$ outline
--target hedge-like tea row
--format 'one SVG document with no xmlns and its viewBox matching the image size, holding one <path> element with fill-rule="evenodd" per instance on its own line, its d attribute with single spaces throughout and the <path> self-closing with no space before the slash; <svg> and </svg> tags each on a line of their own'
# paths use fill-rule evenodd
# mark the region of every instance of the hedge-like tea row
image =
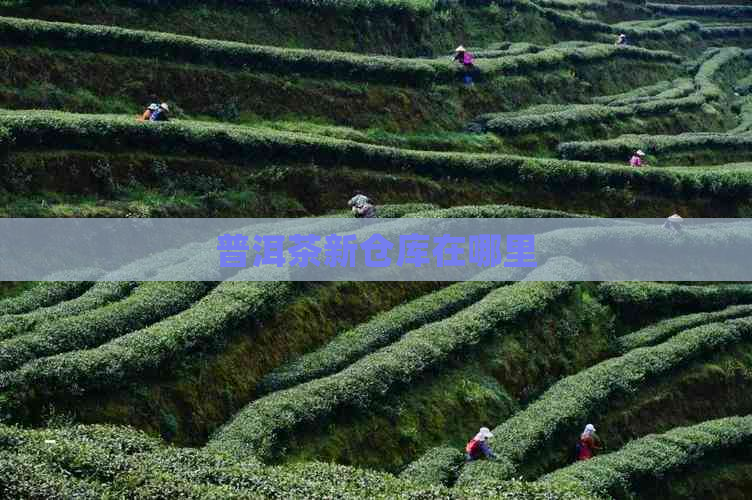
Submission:
<svg viewBox="0 0 752 500">
<path fill-rule="evenodd" d="M 713 353 L 729 345 L 752 340 L 752 319 L 742 318 L 698 327 L 681 332 L 664 343 L 653 347 L 638 348 L 620 357 L 607 360 L 581 372 L 560 380 L 529 406 L 512 417 L 493 430 L 494 435 L 491 444 L 500 459 L 500 466 L 519 465 L 534 452 L 552 444 L 552 439 L 570 429 L 574 435 L 595 411 L 602 408 L 616 395 L 633 394 L 652 380 L 656 380 L 686 363 Z M 464 481 L 472 481 L 476 473 L 470 465 L 463 470 Z"/>
<path fill-rule="evenodd" d="M 0 317 L 0 340 L 6 339 L 28 331 L 45 320 L 58 320 L 62 318 L 73 316 L 92 310 L 121 299 L 130 293 L 137 284 L 136 282 L 100 282 L 95 284 L 83 294 L 71 300 L 62 302 L 56 305 L 37 309 L 29 313 Z"/>
<path fill-rule="evenodd" d="M 738 5 L 688 5 L 661 3 L 648 3 L 647 7 L 655 12 L 659 14 L 673 16 L 723 17 L 728 18 L 740 19 L 748 18 L 752 19 L 752 6 Z"/>
<path fill-rule="evenodd" d="M 24 410 L 25 401 L 35 398 L 62 397 L 76 395 L 77 391 L 114 390 L 146 374 L 155 373 L 171 361 L 220 344 L 245 320 L 262 318 L 287 300 L 294 289 L 294 282 L 224 282 L 215 288 L 192 307 L 145 328 L 122 336 L 95 349 L 74 351 L 35 360 L 12 372 L 0 373 L 0 390 L 11 396 L 0 404 L 13 413 Z"/>
<path fill-rule="evenodd" d="M 332 374 L 343 369 L 360 358 L 393 342 L 403 334 L 427 324 L 443 319 L 454 314 L 480 300 L 491 291 L 505 284 L 501 282 L 488 282 L 473 281 L 455 284 L 379 314 L 373 319 L 352 329 L 338 335 L 322 348 L 306 354 L 294 361 L 275 370 L 261 380 L 258 391 L 265 393 L 281 390 Z"/>
<path fill-rule="evenodd" d="M 544 476 L 540 481 L 545 484 L 557 484 L 571 482 L 576 482 L 589 491 L 599 495 L 624 497 L 629 496 L 634 481 L 650 478 L 664 482 L 666 473 L 677 471 L 692 465 L 701 465 L 706 456 L 721 453 L 725 455 L 732 455 L 733 451 L 749 447 L 752 443 L 752 416 L 719 418 L 718 419 L 687 427 L 676 428 L 663 434 L 653 434 L 628 443 L 619 451 L 599 456 L 587 461 L 583 461 Z"/>
<path fill-rule="evenodd" d="M 62 282 L 43 282 L 24 292 L 17 296 L 0 300 L 0 316 L 27 313 L 43 307 L 48 307 L 73 298 L 83 293 L 95 284 L 89 281 L 64 281 Z"/>
<path fill-rule="evenodd" d="M 562 143 L 558 149 L 559 154 L 562 159 L 586 161 L 604 161 L 623 160 L 631 155 L 637 149 L 642 149 L 655 156 L 674 154 L 690 155 L 694 151 L 702 150 L 725 151 L 732 151 L 736 154 L 743 153 L 752 153 L 752 134 L 698 133 L 687 133 L 676 135 L 624 135 L 615 139 L 596 141 L 581 141 Z"/>
<path fill-rule="evenodd" d="M 42 21 L 0 17 L 0 42 L 16 44 L 46 46 L 56 49 L 74 49 L 143 58 L 184 61 L 195 64 L 206 64 L 279 74 L 299 73 L 311 76 L 350 80 L 418 85 L 454 81 L 463 70 L 447 59 L 405 59 L 383 56 L 369 56 L 335 51 L 288 49 L 198 38 L 187 36 L 125 29 L 114 27 Z M 477 73 L 492 76 L 500 72 L 507 73 L 549 68 L 560 64 L 589 62 L 618 57 L 651 61 L 679 62 L 681 58 L 669 52 L 653 51 L 634 47 L 622 48 L 597 44 L 590 47 L 568 49 L 547 49 L 538 53 L 479 60 L 476 69 Z"/>
<path fill-rule="evenodd" d="M 380 472 L 338 465 L 312 462 L 278 466 L 264 466 L 246 456 L 237 461 L 221 453 L 211 453 L 204 449 L 169 448 L 141 433 L 127 428 L 103 426 L 81 426 L 39 430 L 24 430 L 2 426 L 0 432 L 0 493 L 3 498 L 42 498 L 49 500 L 120 498 L 138 498 L 144 500 L 175 498 L 197 500 L 303 499 L 334 498 L 343 500 L 413 498 L 440 500 L 467 500 L 488 496 L 495 498 L 555 498 L 559 500 L 596 500 L 582 488 L 563 485 L 552 486 L 518 481 L 489 484 L 481 483 L 464 488 L 449 489 L 442 486 L 434 486 Z"/>
<path fill-rule="evenodd" d="M 688 96 L 695 88 L 693 80 L 687 78 L 683 78 L 672 81 L 663 81 L 653 85 L 638 88 L 631 91 L 615 95 L 594 97 L 591 101 L 595 104 L 614 106 L 620 106 L 647 102 L 654 99 L 673 99 Z"/>
<path fill-rule="evenodd" d="M 531 314 L 544 310 L 572 290 L 574 284 L 567 282 L 521 282 L 492 292 L 479 302 L 444 320 L 428 324 L 407 333 L 394 343 L 359 360 L 341 372 L 265 396 L 251 403 L 215 434 L 207 446 L 214 450 L 230 451 L 238 456 L 254 456 L 263 460 L 269 460 L 284 452 L 284 437 L 306 425 L 323 421 L 348 408 L 367 408 L 371 402 L 399 387 L 410 383 L 429 370 L 442 366 L 450 355 L 469 349 L 489 335 L 496 335 L 528 318 Z"/>
<path fill-rule="evenodd" d="M 257 164 L 271 162 L 312 162 L 322 166 L 352 165 L 379 170 L 408 169 L 414 173 L 440 178 L 483 178 L 537 186 L 543 183 L 552 188 L 612 187 L 619 188 L 627 187 L 670 195 L 745 197 L 752 194 L 752 173 L 722 169 L 705 170 L 700 168 L 675 170 L 648 169 L 500 155 L 485 155 L 413 151 L 255 128 L 226 126 L 195 122 L 173 122 L 165 124 L 140 124 L 123 117 L 72 114 L 55 112 L 2 112 L 0 117 L 15 139 L 17 148 L 36 150 L 41 148 L 80 149 L 148 150 L 155 153 L 218 157 Z"/>
<path fill-rule="evenodd" d="M 654 345 L 664 341 L 673 335 L 683 330 L 709 323 L 744 317 L 752 316 L 752 305 L 742 305 L 738 306 L 732 306 L 720 311 L 692 314 L 668 319 L 623 336 L 617 340 L 619 350 L 624 353 L 636 348 Z"/>
<path fill-rule="evenodd" d="M 697 110 L 705 103 L 705 99 L 699 95 L 694 95 L 687 97 L 668 99 L 654 99 L 647 102 L 629 105 L 612 106 L 596 105 L 575 105 L 567 106 L 560 111 L 537 114 L 535 108 L 530 109 L 530 114 L 519 116 L 508 116 L 504 113 L 498 114 L 485 115 L 479 118 L 485 130 L 504 135 L 516 135 L 551 130 L 560 130 L 581 125 L 599 123 L 606 123 L 641 116 L 664 116 L 668 113 L 679 111 Z"/>
<path fill-rule="evenodd" d="M 12 370 L 32 360 L 65 352 L 92 348 L 132 331 L 141 329 L 153 323 L 184 310 L 208 292 L 212 287 L 211 282 L 145 282 L 125 299 L 79 315 L 44 323 L 30 332 L 0 342 L 0 371 Z"/>
<path fill-rule="evenodd" d="M 483 115 L 476 120 L 486 130 L 501 134 L 510 135 L 531 133 L 546 130 L 559 130 L 585 124 L 610 122 L 638 116 L 662 116 L 671 112 L 698 109 L 709 100 L 719 99 L 723 94 L 716 82 L 724 68 L 738 60 L 745 60 L 743 50 L 736 48 L 724 48 L 716 52 L 701 64 L 694 79 L 694 86 L 690 83 L 671 89 L 662 95 L 632 100 L 627 103 L 616 101 L 607 104 L 557 106 L 552 109 L 546 106 L 510 113 L 500 113 Z M 693 89 L 695 92 L 687 96 Z"/>
<path fill-rule="evenodd" d="M 441 447 L 432 449 L 417 460 L 409 464 L 399 475 L 400 478 L 409 480 L 419 484 L 428 485 L 438 485 L 451 486 L 457 478 L 465 460 L 465 453 L 456 448 L 446 447 Z"/>
<path fill-rule="evenodd" d="M 732 305 L 739 304 L 752 303 L 752 284 L 697 286 L 681 285 L 664 283 L 634 282 L 613 282 L 599 285 L 599 294 L 602 300 L 609 304 L 621 318 L 640 317 L 654 311 L 664 311 L 669 313 L 677 311 L 690 311 L 715 310 Z"/>
</svg>

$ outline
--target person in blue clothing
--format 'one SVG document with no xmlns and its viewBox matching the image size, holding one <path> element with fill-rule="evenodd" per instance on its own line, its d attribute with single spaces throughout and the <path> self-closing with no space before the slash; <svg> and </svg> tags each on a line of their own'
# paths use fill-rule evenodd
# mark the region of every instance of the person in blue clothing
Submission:
<svg viewBox="0 0 752 500">
<path fill-rule="evenodd" d="M 155 112 L 153 112 L 149 118 L 150 121 L 169 121 L 169 107 L 167 103 L 162 103 Z"/>
<path fill-rule="evenodd" d="M 470 440 L 466 446 L 466 461 L 473 461 L 484 457 L 488 459 L 495 459 L 496 456 L 491 449 L 487 441 L 494 436 L 487 427 L 482 427 L 476 435 Z"/>
</svg>

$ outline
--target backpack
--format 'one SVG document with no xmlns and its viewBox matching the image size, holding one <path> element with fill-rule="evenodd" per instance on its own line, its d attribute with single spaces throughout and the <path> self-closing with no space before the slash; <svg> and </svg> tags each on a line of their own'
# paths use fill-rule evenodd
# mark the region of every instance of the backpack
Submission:
<svg viewBox="0 0 752 500">
<path fill-rule="evenodd" d="M 472 457 L 476 457 L 480 450 L 480 441 L 479 441 L 475 439 L 471 439 L 466 446 L 466 453 Z"/>
<path fill-rule="evenodd" d="M 463 63 L 466 65 L 473 65 L 474 61 L 474 55 L 469 52 L 465 52 L 464 55 L 463 59 Z"/>
</svg>

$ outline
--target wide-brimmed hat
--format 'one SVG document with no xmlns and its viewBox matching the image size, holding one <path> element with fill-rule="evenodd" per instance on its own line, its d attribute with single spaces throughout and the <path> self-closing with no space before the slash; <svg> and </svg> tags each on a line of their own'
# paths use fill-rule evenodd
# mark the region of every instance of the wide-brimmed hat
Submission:
<svg viewBox="0 0 752 500">
<path fill-rule="evenodd" d="M 476 437 L 476 438 L 480 439 L 484 439 L 493 438 L 494 436 L 490 429 L 486 427 L 481 427 Z"/>
<path fill-rule="evenodd" d="M 626 35 L 622 33 L 622 34 L 619 35 L 619 38 L 626 38 Z"/>
<path fill-rule="evenodd" d="M 683 218 L 677 214 L 672 214 L 668 219 L 674 222 L 682 222 L 683 220 Z"/>
<path fill-rule="evenodd" d="M 455 49 L 455 52 L 462 52 L 466 51 L 465 47 L 461 45 Z"/>
<path fill-rule="evenodd" d="M 636 155 L 641 156 L 645 156 L 645 152 L 641 150 L 637 150 L 636 153 Z"/>
<path fill-rule="evenodd" d="M 167 103 L 162 103 L 161 102 L 160 107 L 167 111 L 169 111 L 169 107 Z"/>
<path fill-rule="evenodd" d="M 148 106 L 148 109 L 152 111 L 156 111 L 159 107 L 156 103 L 153 103 Z"/>
</svg>

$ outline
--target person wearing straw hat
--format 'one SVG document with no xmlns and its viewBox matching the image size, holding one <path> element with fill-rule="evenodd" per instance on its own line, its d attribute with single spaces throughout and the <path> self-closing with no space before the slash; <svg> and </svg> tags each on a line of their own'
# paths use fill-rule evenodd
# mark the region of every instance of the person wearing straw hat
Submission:
<svg viewBox="0 0 752 500">
<path fill-rule="evenodd" d="M 152 113 L 150 117 L 150 121 L 169 121 L 169 108 L 168 104 L 163 102 L 159 106 L 159 107 L 156 111 Z"/>
<path fill-rule="evenodd" d="M 681 231 L 682 229 L 683 218 L 676 213 L 667 218 L 667 219 L 664 223 L 663 228 L 666 229 L 678 231 Z"/>
<path fill-rule="evenodd" d="M 617 46 L 624 46 L 628 45 L 627 39 L 626 35 L 622 33 L 618 37 L 615 44 Z"/>
<path fill-rule="evenodd" d="M 453 60 L 463 65 L 465 71 L 464 82 L 468 85 L 473 85 L 473 81 L 470 73 L 474 68 L 474 55 L 470 52 L 462 45 L 459 45 L 455 50 L 455 54 Z"/>
<path fill-rule="evenodd" d="M 466 446 L 466 461 L 473 461 L 484 457 L 490 459 L 495 459 L 496 457 L 488 444 L 488 439 L 493 438 L 493 433 L 486 427 L 482 427 L 476 435 L 470 440 Z"/>
<path fill-rule="evenodd" d="M 644 162 L 644 157 L 646 156 L 645 152 L 641 150 L 637 150 L 634 154 L 630 160 L 630 165 L 633 167 L 639 167 L 646 166 Z"/>
</svg>

